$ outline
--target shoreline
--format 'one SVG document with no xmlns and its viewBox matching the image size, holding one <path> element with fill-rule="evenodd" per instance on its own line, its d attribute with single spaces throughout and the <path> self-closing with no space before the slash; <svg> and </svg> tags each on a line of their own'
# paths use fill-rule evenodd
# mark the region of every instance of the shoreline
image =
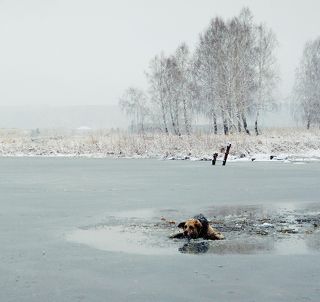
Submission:
<svg viewBox="0 0 320 302">
<path fill-rule="evenodd" d="M 0 157 L 50 157 L 105 158 L 149 159 L 174 160 L 211 161 L 214 153 L 218 153 L 217 161 L 222 161 L 226 147 L 230 142 L 231 148 L 228 161 L 268 161 L 320 161 L 320 129 L 305 130 L 293 128 L 289 129 L 268 129 L 258 136 L 249 135 L 242 133 L 231 134 L 227 136 L 218 134 L 195 133 L 189 136 L 177 136 L 158 133 L 140 134 L 134 134 L 123 131 L 101 130 L 94 130 L 77 133 L 64 130 L 41 130 L 35 136 L 34 131 L 14 129 L 0 129 Z"/>
<path fill-rule="evenodd" d="M 58 153 L 48 152 L 48 154 L 42 153 L 43 154 L 29 153 L 20 153 L 5 154 L 0 154 L 0 158 L 73 158 L 96 159 L 109 159 L 144 160 L 154 160 L 177 161 L 206 161 L 211 162 L 213 158 L 208 156 L 198 157 L 176 155 L 167 157 L 162 155 L 157 156 L 145 155 L 135 155 L 131 156 L 110 154 L 98 153 L 85 153 L 81 154 L 63 153 Z M 320 149 L 318 154 L 305 155 L 297 154 L 282 154 L 278 155 L 264 154 L 253 154 L 249 156 L 243 156 L 229 155 L 227 161 L 228 162 L 273 162 L 320 162 Z M 217 165 L 223 163 L 223 154 L 218 156 L 216 161 Z"/>
</svg>

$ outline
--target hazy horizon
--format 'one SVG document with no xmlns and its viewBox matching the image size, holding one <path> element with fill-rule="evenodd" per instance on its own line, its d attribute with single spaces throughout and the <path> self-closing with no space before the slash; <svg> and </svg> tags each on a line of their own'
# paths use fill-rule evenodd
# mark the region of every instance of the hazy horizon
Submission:
<svg viewBox="0 0 320 302">
<path fill-rule="evenodd" d="M 109 105 L 42 105 L 0 106 L 0 129 L 5 128 L 10 129 L 14 128 L 23 129 L 54 129 L 58 128 L 65 129 L 77 129 L 83 127 L 87 127 L 93 129 L 110 129 L 125 128 L 129 126 L 131 121 L 120 109 L 118 105 Z M 290 106 L 283 102 L 277 111 L 265 112 L 261 118 L 261 127 L 270 127 L 275 124 L 279 127 L 293 127 L 297 126 L 297 121 L 295 121 L 290 113 Z M 195 122 L 196 125 L 207 125 L 207 123 L 200 115 Z M 249 118 L 250 124 L 252 124 L 250 117 Z"/>
<path fill-rule="evenodd" d="M 0 106 L 0 128 L 35 129 L 37 128 L 42 129 L 77 129 L 83 127 L 87 127 L 93 129 L 114 129 L 127 127 L 129 123 L 125 116 L 117 105 L 34 105 L 30 106 L 24 105 L 19 106 Z"/>
<path fill-rule="evenodd" d="M 227 19 L 239 13 L 242 7 L 247 6 L 252 11 L 255 22 L 264 22 L 276 33 L 279 43 L 277 55 L 281 76 L 278 99 L 289 97 L 293 82 L 294 71 L 299 62 L 305 42 L 319 36 L 320 20 L 317 15 L 320 8 L 320 2 L 314 0 L 300 1 L 285 0 L 281 1 L 246 0 L 228 1 L 203 0 L 198 2 L 192 0 L 158 1 L 143 0 L 97 1 L 37 1 L 0 1 L 0 35 L 2 42 L 0 53 L 0 79 L 1 83 L 0 94 L 0 106 L 76 105 L 116 105 L 120 96 L 128 86 L 145 87 L 144 73 L 151 58 L 162 51 L 168 54 L 174 51 L 178 44 L 184 41 L 193 49 L 198 41 L 198 36 L 216 15 Z"/>
</svg>

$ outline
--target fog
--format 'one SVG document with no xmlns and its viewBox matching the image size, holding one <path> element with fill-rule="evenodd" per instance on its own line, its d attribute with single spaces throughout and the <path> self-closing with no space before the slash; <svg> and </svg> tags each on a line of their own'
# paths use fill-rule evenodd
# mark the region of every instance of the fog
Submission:
<svg viewBox="0 0 320 302">
<path fill-rule="evenodd" d="M 31 106 L 0 106 L 0 128 L 43 129 L 50 129 L 54 128 L 67 129 L 76 129 L 80 128 L 101 129 L 99 128 L 107 129 L 111 128 L 116 129 L 126 129 L 130 124 L 130 120 L 121 111 L 117 105 L 80 105 L 76 106 L 66 105 L 57 106 L 45 105 L 35 105 Z M 291 114 L 291 109 L 290 105 L 284 102 L 275 110 L 267 112 L 261 117 L 261 126 L 266 127 L 296 127 L 298 121 L 294 120 Z M 197 117 L 197 124 L 200 125 L 207 123 L 207 120 L 201 117 Z M 249 119 L 250 125 L 254 122 Z"/>
<path fill-rule="evenodd" d="M 73 129 L 84 128 L 97 129 L 101 128 L 103 129 L 112 128 L 114 129 L 128 127 L 128 121 L 116 105 L 100 105 L 66 106 L 35 105 L 33 106 L 4 106 L 0 107 L 0 128 L 10 128 L 33 129 L 39 128 L 44 129 L 60 128 L 61 129 Z"/>
<path fill-rule="evenodd" d="M 248 6 L 252 12 L 256 22 L 265 22 L 276 33 L 279 43 L 277 54 L 281 78 L 278 100 L 289 99 L 294 79 L 294 71 L 298 64 L 304 44 L 308 40 L 313 39 L 319 35 L 320 21 L 317 15 L 320 8 L 320 2 L 316 0 L 297 1 L 287 0 L 278 1 L 254 0 L 221 1 L 211 0 L 194 1 L 190 0 L 171 0 L 153 1 L 148 0 L 90 1 L 63 0 L 51 1 L 0 1 L 0 36 L 2 41 L 0 51 L 0 104 L 2 115 L 1 127 L 20 126 L 19 121 L 31 119 L 32 123 L 21 123 L 21 126 L 32 127 L 37 126 L 29 109 L 19 116 L 18 112 L 23 112 L 26 107 L 33 106 L 31 111 L 44 110 L 55 115 L 60 109 L 51 110 L 52 106 L 59 106 L 116 105 L 121 94 L 130 85 L 146 87 L 144 72 L 147 68 L 151 58 L 162 51 L 172 53 L 180 42 L 186 41 L 192 50 L 196 45 L 199 33 L 203 31 L 212 17 L 218 16 L 229 18 L 239 13 L 243 6 Z M 89 120 L 80 122 L 75 124 L 89 124 Z M 39 125 L 51 125 L 46 118 L 45 123 Z M 49 121 L 58 120 L 50 116 Z"/>
</svg>

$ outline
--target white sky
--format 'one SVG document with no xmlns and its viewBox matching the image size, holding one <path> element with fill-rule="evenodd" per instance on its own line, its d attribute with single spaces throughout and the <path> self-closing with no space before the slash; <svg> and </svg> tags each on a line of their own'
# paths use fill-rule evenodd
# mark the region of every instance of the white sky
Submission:
<svg viewBox="0 0 320 302">
<path fill-rule="evenodd" d="M 186 41 L 192 49 L 196 45 L 199 33 L 203 31 L 212 17 L 218 16 L 229 18 L 238 14 L 243 6 L 248 6 L 251 10 L 256 22 L 264 22 L 275 31 L 279 42 L 277 54 L 282 78 L 280 89 L 283 97 L 288 96 L 292 87 L 295 69 L 298 63 L 305 42 L 320 35 L 320 0 L 314 0 L 186 0 L 90 0 L 85 1 L 75 0 L 20 0 L 0 0 L 0 105 L 71 105 L 116 104 L 124 89 L 130 86 L 145 86 L 144 73 L 151 58 L 163 50 L 167 53 L 173 52 L 180 42 Z"/>
</svg>

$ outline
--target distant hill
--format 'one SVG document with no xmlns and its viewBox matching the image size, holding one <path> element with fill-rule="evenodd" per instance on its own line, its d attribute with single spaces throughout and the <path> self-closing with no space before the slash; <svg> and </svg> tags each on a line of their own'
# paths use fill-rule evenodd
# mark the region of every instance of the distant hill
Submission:
<svg viewBox="0 0 320 302">
<path fill-rule="evenodd" d="M 0 128 L 20 128 L 24 129 L 47 128 L 55 128 L 76 129 L 81 127 L 85 127 L 94 129 L 101 128 L 124 128 L 128 126 L 128 123 L 125 116 L 121 112 L 118 106 L 89 105 L 87 106 L 0 106 Z"/>
</svg>

